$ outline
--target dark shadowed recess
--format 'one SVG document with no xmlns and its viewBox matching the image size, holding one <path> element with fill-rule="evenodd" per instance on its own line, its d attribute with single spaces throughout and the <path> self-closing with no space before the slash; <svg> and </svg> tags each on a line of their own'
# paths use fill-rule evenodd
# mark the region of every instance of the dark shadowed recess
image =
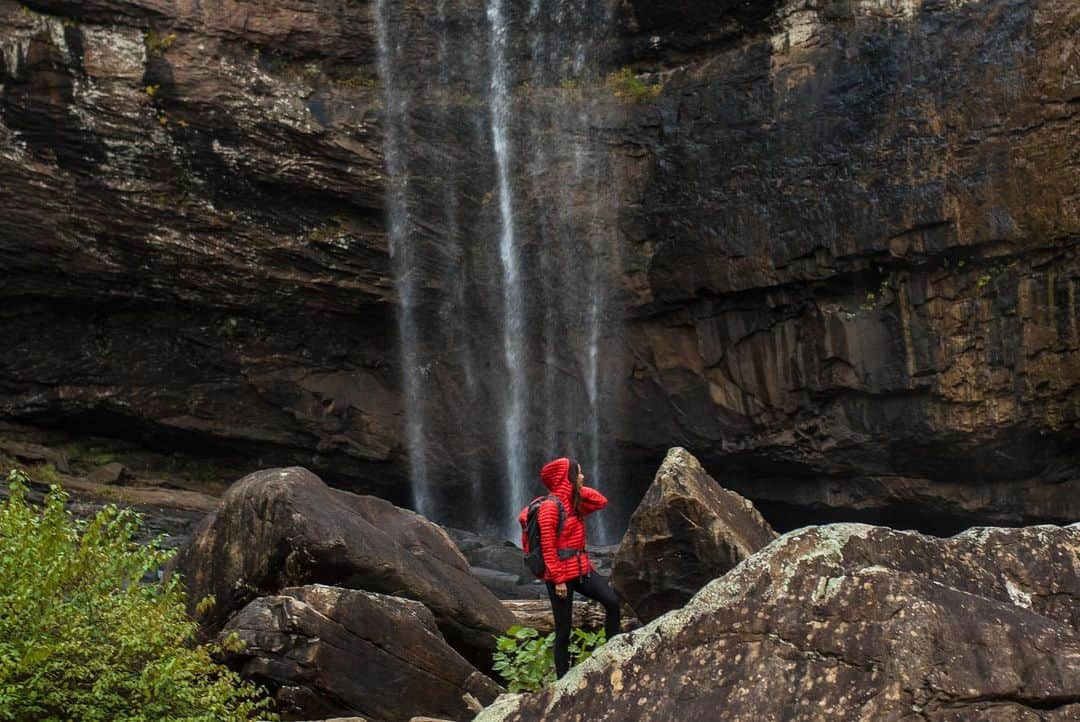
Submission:
<svg viewBox="0 0 1080 722">
<path fill-rule="evenodd" d="M 172 302 L 47 299 L 25 296 L 6 298 L 0 317 L 8 353 L 0 358 L 0 394 L 6 399 L 5 416 L 20 423 L 65 430 L 74 434 L 133 440 L 154 451 L 177 452 L 249 471 L 268 467 L 298 465 L 307 467 L 335 486 L 380 495 L 400 505 L 409 501 L 401 464 L 378 428 L 356 449 L 325 443 L 293 415 L 306 414 L 323 425 L 325 437 L 356 433 L 371 426 L 346 403 L 340 408 L 327 407 L 320 394 L 325 384 L 350 384 L 359 379 L 393 388 L 397 373 L 378 350 L 390 345 L 384 335 L 392 325 L 386 307 L 358 305 L 350 315 L 306 308 L 268 308 L 257 315 L 250 309 L 211 308 Z M 326 380 L 306 389 L 302 380 L 310 375 Z"/>
<path fill-rule="evenodd" d="M 911 505 L 892 505 L 886 508 L 861 510 L 829 507 L 800 506 L 779 501 L 756 500 L 755 504 L 764 517 L 781 533 L 807 526 L 836 523 L 862 523 L 888 527 L 900 530 L 914 530 L 926 534 L 947 538 L 974 526 L 1004 526 L 973 515 L 965 515 L 932 512 L 923 507 Z"/>
<path fill-rule="evenodd" d="M 232 469 L 238 468 L 250 471 L 277 467 L 302 466 L 309 469 L 333 487 L 379 496 L 398 506 L 410 507 L 407 479 L 400 479 L 396 483 L 388 479 L 396 470 L 390 462 L 372 462 L 360 463 L 342 454 L 327 454 L 320 458 L 314 458 L 310 449 L 243 441 L 154 424 L 141 417 L 125 415 L 112 410 L 96 408 L 72 413 L 57 413 L 44 412 L 19 419 L 23 423 L 67 432 L 77 437 L 103 437 L 139 443 L 149 450 L 164 454 L 181 454 L 197 461 Z M 352 469 L 353 473 L 343 472 L 342 469 Z M 370 470 L 374 467 L 378 467 L 377 473 Z"/>
<path fill-rule="evenodd" d="M 809 525 L 843 522 L 857 522 L 918 531 L 938 536 L 950 536 L 973 526 L 1019 526 L 1035 524 L 1069 524 L 1077 521 L 1070 509 L 1055 502 L 1054 486 L 1076 480 L 1075 450 L 1080 444 L 1080 434 L 1049 436 L 1020 428 L 1008 430 L 999 440 L 963 450 L 945 441 L 936 444 L 925 442 L 909 446 L 907 460 L 892 459 L 893 468 L 903 469 L 904 476 L 859 474 L 852 471 L 830 475 L 814 471 L 801 464 L 740 454 L 709 458 L 703 454 L 702 462 L 720 484 L 751 499 L 776 531 L 783 532 Z M 999 496 L 990 504 L 980 496 L 988 485 L 994 485 Z M 915 480 L 918 501 L 903 498 L 908 481 Z M 843 500 L 826 501 L 839 491 Z M 1039 479 L 1037 487 L 1028 485 L 1031 479 Z"/>
<path fill-rule="evenodd" d="M 700 34 L 719 31 L 735 21 L 748 29 L 758 29 L 780 4 L 779 0 L 673 0 L 666 2 L 656 2 L 652 0 L 631 0 L 630 4 L 640 29 L 644 32 L 669 32 L 679 30 L 691 30 Z"/>
<path fill-rule="evenodd" d="M 656 2 L 652 0 L 633 0 L 620 6 L 624 38 L 620 62 L 632 62 L 645 68 L 654 67 L 659 68 L 679 65 L 704 52 L 741 41 L 748 36 L 765 31 L 775 10 L 780 6 L 782 0 L 675 0 L 671 2 Z"/>
</svg>

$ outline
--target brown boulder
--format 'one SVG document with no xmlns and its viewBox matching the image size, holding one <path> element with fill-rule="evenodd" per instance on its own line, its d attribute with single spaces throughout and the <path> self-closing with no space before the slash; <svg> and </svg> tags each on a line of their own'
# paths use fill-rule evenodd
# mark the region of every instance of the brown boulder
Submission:
<svg viewBox="0 0 1080 722">
<path fill-rule="evenodd" d="M 0 439 L 0 452 L 24 462 L 33 463 L 44 463 L 51 464 L 59 473 L 70 473 L 69 460 L 65 452 L 37 444 L 12 440 Z"/>
<path fill-rule="evenodd" d="M 430 609 L 447 641 L 478 666 L 486 666 L 494 635 L 514 624 L 514 618 L 470 572 L 468 564 L 441 528 L 417 514 L 377 498 L 331 489 L 308 470 L 295 467 L 254 472 L 233 485 L 223 498 L 219 509 L 205 518 L 174 564 L 186 581 L 192 615 L 199 600 L 210 594 L 216 599 L 213 608 L 196 617 L 212 633 L 218 631 L 232 613 L 258 597 L 276 594 L 284 587 L 318 583 L 396 595 L 420 601 Z"/>
<path fill-rule="evenodd" d="M 504 696 L 476 719 L 480 722 L 543 719 L 547 722 L 572 719 L 633 721 L 686 719 L 765 720 L 1076 720 L 1080 714 L 1080 527 L 976 528 L 947 540 L 856 523 L 799 529 L 784 536 L 699 592 L 684 608 L 668 614 L 637 631 L 616 638 L 555 685 L 533 696 Z"/>
<path fill-rule="evenodd" d="M 696 458 L 684 449 L 677 447 L 669 451 L 652 484 L 632 516 L 627 530 L 615 556 L 611 579 L 614 587 L 644 622 L 685 604 L 704 584 L 720 576 L 776 538 L 776 534 L 749 500 L 720 486 L 706 472 Z"/>
<path fill-rule="evenodd" d="M 418 602 L 393 596 L 315 585 L 282 590 L 280 595 L 259 598 L 245 607 L 222 629 L 222 637 L 234 632 L 246 643 L 244 649 L 229 660 L 245 677 L 266 685 L 275 694 L 281 714 L 296 719 L 330 715 L 360 715 L 371 722 L 404 722 L 417 715 L 432 714 L 455 720 L 471 719 L 472 715 L 463 695 L 470 694 L 487 704 L 497 696 L 501 687 L 479 672 L 445 642 L 430 611 Z"/>
<path fill-rule="evenodd" d="M 87 480 L 92 483 L 108 485 L 115 484 L 123 484 L 130 480 L 132 476 L 130 471 L 123 464 L 116 462 L 112 462 L 99 467 L 87 476 Z"/>
</svg>

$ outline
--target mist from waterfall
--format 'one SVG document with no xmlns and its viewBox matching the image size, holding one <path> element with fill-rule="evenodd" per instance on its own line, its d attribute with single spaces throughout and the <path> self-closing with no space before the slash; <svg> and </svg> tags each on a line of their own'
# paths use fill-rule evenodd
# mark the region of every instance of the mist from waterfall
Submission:
<svg viewBox="0 0 1080 722">
<path fill-rule="evenodd" d="M 602 442 L 604 418 L 610 418 L 614 379 L 605 378 L 600 360 L 608 295 L 613 281 L 603 274 L 602 260 L 613 256 L 615 233 L 611 215 L 616 203 L 606 150 L 594 137 L 599 98 L 603 98 L 601 41 L 612 20 L 606 5 L 588 0 L 563 0 L 545 14 L 541 0 L 531 0 L 527 22 L 535 87 L 559 87 L 563 93 L 554 102 L 533 104 L 529 134 L 534 179 L 533 197 L 541 200 L 539 231 L 543 252 L 545 278 L 551 279 L 544 289 L 544 411 L 567 406 L 559 379 L 566 381 L 565 361 L 577 364 L 573 376 L 580 381 L 586 404 L 573 418 L 575 431 L 567 434 L 566 419 L 545 412 L 544 427 L 545 458 L 573 452 L 585 468 L 590 484 L 611 492 L 611 481 L 617 474 L 615 453 Z M 599 515 L 599 539 L 614 539 L 612 515 Z M 541 186 L 558 182 L 558 193 L 552 194 Z M 552 225 L 550 208 L 556 208 Z"/>
<path fill-rule="evenodd" d="M 383 92 L 388 193 L 387 220 L 397 292 L 404 407 L 404 441 L 414 508 L 432 519 L 518 539 L 517 512 L 531 497 L 545 493 L 536 473 L 544 460 L 571 454 L 584 464 L 589 481 L 610 496 L 617 486 L 613 415 L 618 382 L 605 355 L 619 331 L 618 308 L 610 303 L 614 277 L 616 200 L 609 151 L 598 139 L 597 120 L 611 92 L 604 86 L 606 29 L 611 21 L 607 5 L 585 0 L 531 1 L 524 5 L 503 0 L 438 0 L 430 13 L 395 0 L 376 1 L 380 81 Z M 616 518 L 600 514 L 593 541 L 612 541 Z M 479 518 L 461 518 L 459 507 L 479 512 Z"/>
<path fill-rule="evenodd" d="M 405 442 L 408 449 L 409 476 L 413 507 L 426 517 L 433 514 L 426 455 L 424 451 L 424 414 L 421 364 L 416 313 L 418 276 L 413 273 L 417 246 L 411 242 L 409 226 L 409 180 L 407 158 L 402 151 L 402 135 L 407 121 L 409 93 L 397 80 L 396 69 L 401 66 L 402 51 L 399 31 L 401 23 L 391 12 L 392 0 L 376 0 L 377 70 L 381 80 L 384 112 L 384 138 L 383 147 L 387 180 L 386 210 L 389 251 L 398 298 L 396 314 L 405 411 Z"/>
<path fill-rule="evenodd" d="M 443 246 L 456 262 L 447 264 L 440 284 L 443 291 L 439 319 L 447 325 L 452 347 L 457 349 L 457 362 L 461 370 L 463 405 L 468 408 L 474 407 L 477 399 L 476 360 L 471 341 L 471 331 L 465 315 L 461 311 L 468 306 L 467 288 L 468 278 L 467 250 L 464 243 L 459 215 L 461 208 L 461 194 L 459 188 L 462 180 L 455 154 L 457 144 L 450 142 L 444 144 L 438 170 L 442 180 L 442 201 L 445 229 L 442 238 Z M 436 15 L 438 26 L 437 60 L 438 72 L 428 84 L 426 90 L 428 97 L 437 97 L 442 90 L 451 86 L 453 79 L 451 69 L 460 57 L 455 54 L 448 26 L 448 0 L 437 0 Z M 464 458 L 464 468 L 470 506 L 475 506 L 482 501 L 481 480 L 477 460 L 473 455 L 461 454 Z M 447 102 L 438 103 L 437 122 L 442 129 L 450 127 L 452 120 L 452 109 Z"/>
<path fill-rule="evenodd" d="M 515 239 L 515 224 L 510 176 L 509 113 L 507 53 L 509 40 L 509 32 L 503 10 L 503 0 L 488 0 L 487 15 L 490 24 L 491 72 L 489 104 L 491 116 L 492 141 L 497 171 L 497 190 L 501 227 L 499 235 L 499 254 L 503 275 L 503 348 L 507 371 L 507 403 L 503 420 L 506 458 L 506 479 L 509 486 L 505 516 L 511 520 L 509 532 L 513 536 L 516 513 L 528 500 L 529 488 L 526 481 L 524 425 L 525 403 L 525 328 L 519 253 Z"/>
</svg>

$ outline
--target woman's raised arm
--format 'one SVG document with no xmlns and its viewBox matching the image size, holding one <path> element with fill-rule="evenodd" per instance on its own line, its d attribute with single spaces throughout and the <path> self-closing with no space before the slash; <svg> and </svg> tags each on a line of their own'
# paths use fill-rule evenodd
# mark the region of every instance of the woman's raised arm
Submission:
<svg viewBox="0 0 1080 722">
<path fill-rule="evenodd" d="M 580 507 L 582 516 L 586 515 L 604 508 L 608 503 L 607 498 L 601 493 L 595 489 L 583 485 L 580 490 L 580 494 L 581 502 Z"/>
</svg>

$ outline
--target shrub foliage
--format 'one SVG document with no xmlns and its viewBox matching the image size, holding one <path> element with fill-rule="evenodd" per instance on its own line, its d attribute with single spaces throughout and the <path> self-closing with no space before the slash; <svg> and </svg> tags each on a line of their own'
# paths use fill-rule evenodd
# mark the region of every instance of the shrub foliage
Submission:
<svg viewBox="0 0 1080 722">
<path fill-rule="evenodd" d="M 607 81 L 615 96 L 626 103 L 644 103 L 654 99 L 663 91 L 663 85 L 659 83 L 647 83 L 629 67 L 624 67 L 608 75 Z"/>
<path fill-rule="evenodd" d="M 40 506 L 27 501 L 28 479 L 19 471 L 8 474 L 9 498 L 0 505 L 0 722 L 79 720 L 83 722 L 238 721 L 271 717 L 264 712 L 269 703 L 256 688 L 214 661 L 215 646 L 194 644 L 197 625 L 185 614 L 185 593 L 177 577 L 147 584 L 140 581 L 156 572 L 173 554 L 156 541 L 145 546 L 134 541 L 142 519 L 136 513 L 109 505 L 88 521 L 75 520 L 65 507 L 69 496 L 54 484 Z"/>
<path fill-rule="evenodd" d="M 506 635 L 496 637 L 497 647 L 493 655 L 493 669 L 503 677 L 510 692 L 529 692 L 538 690 L 555 681 L 554 652 L 554 631 L 543 638 L 536 629 L 514 625 L 507 631 Z M 603 628 L 593 633 L 575 627 L 571 634 L 570 649 L 571 666 L 575 666 L 591 656 L 592 652 L 605 642 L 606 636 Z"/>
</svg>

